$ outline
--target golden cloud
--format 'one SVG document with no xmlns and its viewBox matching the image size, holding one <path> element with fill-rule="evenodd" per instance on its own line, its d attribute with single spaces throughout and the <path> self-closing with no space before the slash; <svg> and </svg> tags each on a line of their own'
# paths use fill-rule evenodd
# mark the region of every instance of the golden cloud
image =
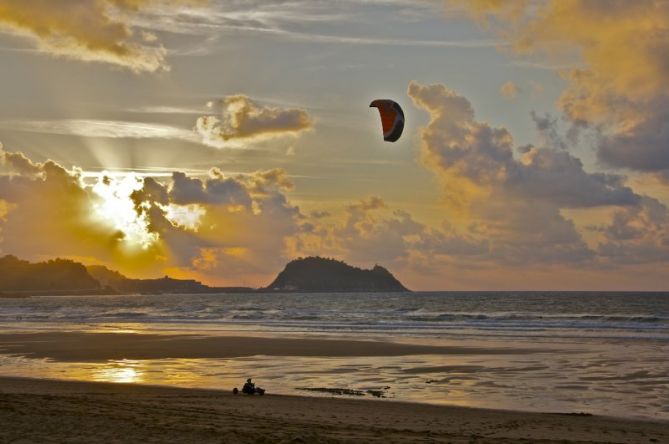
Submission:
<svg viewBox="0 0 669 444">
<path fill-rule="evenodd" d="M 94 182 L 86 181 L 78 169 L 69 170 L 50 160 L 43 163 L 33 162 L 21 153 L 0 150 L 0 166 L 10 174 L 0 175 L 0 251 L 31 259 L 49 258 L 58 256 L 105 264 L 129 274 L 155 274 L 179 268 L 186 273 L 198 273 L 210 281 L 236 283 L 233 269 L 268 278 L 286 261 L 286 238 L 299 233 L 302 214 L 282 192 L 292 185 L 282 170 L 271 170 L 231 177 L 213 168 L 208 178 L 203 179 L 178 172 L 163 183 L 153 178 L 143 178 L 132 174 L 109 177 L 103 174 Z"/>
<path fill-rule="evenodd" d="M 234 95 L 215 102 L 210 102 L 209 106 L 217 111 L 216 115 L 203 116 L 197 119 L 195 129 L 202 137 L 206 144 L 216 147 L 224 147 L 228 141 L 270 138 L 278 136 L 295 135 L 312 128 L 313 121 L 305 110 L 297 108 L 286 108 L 261 105 L 243 95 Z"/>
<path fill-rule="evenodd" d="M 504 127 L 495 128 L 476 119 L 472 104 L 465 98 L 443 85 L 425 85 L 413 82 L 409 86 L 408 93 L 414 104 L 430 114 L 430 123 L 421 130 L 422 145 L 421 152 L 424 163 L 442 180 L 448 200 L 449 219 L 456 220 L 467 229 L 463 236 L 476 241 L 489 240 L 489 250 L 485 257 L 489 262 L 506 265 L 551 264 L 569 265 L 591 263 L 605 258 L 584 241 L 582 234 L 573 222 L 561 214 L 564 208 L 592 208 L 614 206 L 626 209 L 625 214 L 636 214 L 647 200 L 624 185 L 624 178 L 618 175 L 586 172 L 581 161 L 562 148 L 543 146 L 514 147 L 512 134 Z M 659 250 L 653 257 L 662 257 L 663 239 L 656 239 L 655 245 Z M 549 127 L 553 122 L 539 118 L 541 126 Z"/>
<path fill-rule="evenodd" d="M 69 256 L 111 258 L 120 250 L 116 247 L 122 242 L 123 232 L 116 227 L 103 223 L 91 216 L 96 205 L 100 204 L 100 200 L 93 192 L 82 185 L 80 173 L 76 170 L 69 171 L 51 160 L 41 163 L 32 162 L 20 153 L 0 151 L 0 163 L 9 169 L 10 174 L 0 176 L 0 200 L 6 202 L 7 211 L 2 222 L 3 242 L 0 247 L 4 253 L 15 253 L 34 258 L 49 257 L 58 255 Z"/>
<path fill-rule="evenodd" d="M 563 270 L 573 270 L 598 261 L 621 266 L 631 263 L 662 263 L 669 259 L 669 213 L 661 203 L 644 197 L 636 206 L 624 203 L 630 196 L 614 177 L 588 176 L 570 156 L 558 156 L 534 147 L 522 151 L 522 162 L 501 155 L 510 136 L 499 128 L 497 137 L 490 138 L 490 127 L 475 120 L 468 101 L 444 87 L 414 84 L 410 90 L 413 100 L 431 113 L 431 123 L 423 129 L 423 150 L 432 152 L 430 168 L 442 177 L 458 177 L 486 191 L 486 196 L 468 196 L 462 202 L 470 212 L 467 224 L 430 226 L 374 196 L 349 204 L 332 216 L 316 211 L 307 216 L 285 194 L 294 186 L 283 170 L 277 169 L 232 176 L 214 168 L 204 177 L 175 172 L 171 178 L 101 175 L 97 180 L 87 179 L 76 168 L 69 170 L 52 161 L 35 163 L 21 153 L 0 151 L 0 177 L 0 251 L 35 260 L 62 256 L 90 263 L 102 263 L 131 276 L 154 276 L 158 274 L 196 278 L 220 285 L 265 285 L 289 258 L 313 254 L 332 256 L 366 266 L 382 263 L 419 288 L 431 279 L 435 287 L 460 280 L 466 272 L 471 286 L 481 288 L 483 276 L 498 283 L 506 279 L 499 271 L 519 266 L 541 273 L 542 267 L 559 266 Z M 604 204 L 618 198 L 614 215 L 593 228 L 601 243 L 589 248 L 584 242 L 577 227 L 560 213 L 562 207 Z M 485 159 L 483 170 L 469 169 L 450 155 Z M 587 191 L 584 197 L 564 185 L 572 183 Z M 443 182 L 457 194 L 459 182 Z M 504 169 L 505 174 L 490 174 Z"/>
<path fill-rule="evenodd" d="M 549 56 L 564 51 L 578 51 L 582 60 L 583 67 L 563 70 L 561 74 L 569 82 L 558 103 L 565 115 L 578 125 L 594 127 L 601 131 L 600 158 L 612 165 L 643 170 L 669 169 L 669 66 L 666 59 L 669 52 L 669 2 L 653 0 L 621 1 L 559 0 L 530 1 L 526 0 L 447 0 L 449 4 L 454 5 L 474 16 L 478 21 L 498 31 L 503 38 L 511 41 L 513 50 L 519 54 L 541 54 Z"/>
<path fill-rule="evenodd" d="M 512 81 L 506 81 L 500 88 L 500 94 L 505 98 L 511 100 L 516 98 L 521 91 L 520 87 Z"/>
<path fill-rule="evenodd" d="M 151 72 L 170 69 L 165 60 L 166 51 L 157 41 L 156 36 L 147 32 L 134 30 L 131 24 L 131 17 L 155 5 L 170 5 L 198 2 L 196 0 L 21 0 L 0 0 L 0 27 L 15 33 L 33 39 L 41 49 L 53 55 L 79 60 L 108 63 L 124 67 L 136 72 Z"/>
<path fill-rule="evenodd" d="M 103 175 L 94 183 L 85 183 L 77 170 L 68 171 L 54 162 L 34 163 L 20 153 L 1 152 L 0 160 L 13 174 L 0 177 L 0 228 L 6 240 L 0 243 L 0 251 L 34 259 L 57 256 L 63 256 L 102 263 L 131 275 L 165 273 L 200 278 L 209 282 L 236 284 L 245 278 L 262 285 L 291 257 L 308 254 L 332 255 L 346 260 L 372 265 L 379 261 L 400 270 L 408 266 L 419 249 L 426 258 L 436 254 L 482 254 L 486 247 L 418 223 L 409 213 L 391 209 L 379 196 L 365 199 L 342 208 L 343 220 L 333 225 L 328 224 L 319 213 L 312 217 L 303 214 L 284 194 L 294 186 L 283 170 L 275 169 L 230 177 L 214 167 L 207 177 L 193 177 L 177 171 L 167 180 L 132 175 L 107 177 Z M 47 202 L 37 199 L 37 195 L 46 197 Z"/>
</svg>

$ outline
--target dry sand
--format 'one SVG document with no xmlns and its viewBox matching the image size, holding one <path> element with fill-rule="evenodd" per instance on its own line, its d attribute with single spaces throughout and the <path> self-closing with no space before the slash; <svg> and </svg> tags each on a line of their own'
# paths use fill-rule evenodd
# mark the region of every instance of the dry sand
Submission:
<svg viewBox="0 0 669 444">
<path fill-rule="evenodd" d="M 669 443 L 669 424 L 616 419 L 603 417 L 514 412 L 439 406 L 385 401 L 336 399 L 272 395 L 250 397 L 215 391 L 102 383 L 73 382 L 16 378 L 0 378 L 0 443 L 49 443 L 53 442 L 86 443 L 106 442 L 125 443 L 177 442 L 184 443 L 334 443 L 339 442 L 362 443 L 399 443 L 416 442 L 455 443 L 576 443 Z"/>
</svg>

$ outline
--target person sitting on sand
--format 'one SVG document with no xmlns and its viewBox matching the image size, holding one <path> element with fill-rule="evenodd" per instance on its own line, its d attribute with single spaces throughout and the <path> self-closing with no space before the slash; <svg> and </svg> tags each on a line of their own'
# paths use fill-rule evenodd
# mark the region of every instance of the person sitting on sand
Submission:
<svg viewBox="0 0 669 444">
<path fill-rule="evenodd" d="M 252 378 L 248 378 L 242 389 L 242 393 L 252 395 L 256 393 L 255 384 L 252 382 Z"/>
<path fill-rule="evenodd" d="M 265 391 L 264 389 L 258 387 L 256 388 L 254 383 L 253 383 L 251 378 L 248 378 L 242 389 L 242 393 L 244 393 L 248 395 L 253 395 L 255 394 L 264 395 Z M 235 389 L 232 393 L 236 394 Z"/>
</svg>

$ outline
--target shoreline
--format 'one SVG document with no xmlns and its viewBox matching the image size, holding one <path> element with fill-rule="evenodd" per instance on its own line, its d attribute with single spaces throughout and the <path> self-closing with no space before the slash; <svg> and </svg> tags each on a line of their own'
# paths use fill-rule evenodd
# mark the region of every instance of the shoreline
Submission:
<svg viewBox="0 0 669 444">
<path fill-rule="evenodd" d="M 0 429 L 0 441 L 9 442 L 22 439 L 26 442 L 61 442 L 76 439 L 83 442 L 161 442 L 169 436 L 171 442 L 231 442 L 240 443 L 263 442 L 392 442 L 512 443 L 525 442 L 564 443 L 589 441 L 627 443 L 669 441 L 669 423 L 553 412 L 537 413 L 452 406 L 442 406 L 400 401 L 387 402 L 371 399 L 350 399 L 268 394 L 262 397 L 235 396 L 225 391 L 147 385 L 0 377 L 0 422 L 7 425 Z"/>
</svg>

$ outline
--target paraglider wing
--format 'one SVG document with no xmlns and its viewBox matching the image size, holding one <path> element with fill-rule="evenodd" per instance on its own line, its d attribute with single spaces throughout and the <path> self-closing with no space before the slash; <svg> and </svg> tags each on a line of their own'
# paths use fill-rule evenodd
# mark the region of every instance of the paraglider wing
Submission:
<svg viewBox="0 0 669 444">
<path fill-rule="evenodd" d="M 380 114 L 382 124 L 384 140 L 388 142 L 395 142 L 401 137 L 404 127 L 404 114 L 402 109 L 399 104 L 392 100 L 386 99 L 382 99 L 378 100 L 374 100 L 370 105 L 370 107 L 374 107 L 378 109 Z"/>
</svg>

